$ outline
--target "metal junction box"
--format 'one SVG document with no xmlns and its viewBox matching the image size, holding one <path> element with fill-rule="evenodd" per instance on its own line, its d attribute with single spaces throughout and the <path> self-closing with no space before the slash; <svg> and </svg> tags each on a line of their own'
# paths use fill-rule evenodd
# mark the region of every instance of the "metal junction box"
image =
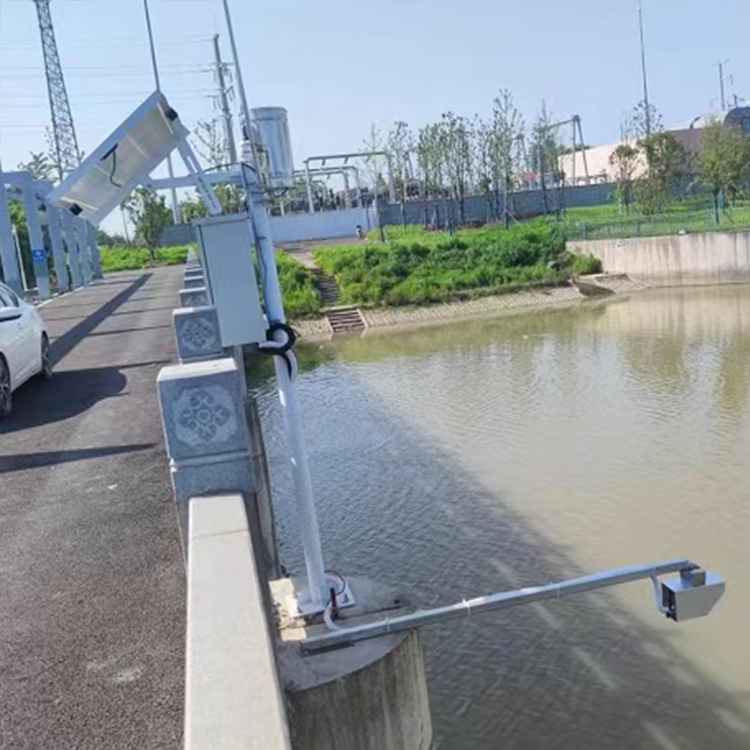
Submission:
<svg viewBox="0 0 750 750">
<path fill-rule="evenodd" d="M 194 222 L 204 266 L 207 286 L 214 306 L 217 312 L 222 345 L 227 346 L 258 343 L 266 339 L 266 321 L 261 307 L 259 290 L 254 265 L 252 228 L 247 214 L 210 217 Z"/>
</svg>

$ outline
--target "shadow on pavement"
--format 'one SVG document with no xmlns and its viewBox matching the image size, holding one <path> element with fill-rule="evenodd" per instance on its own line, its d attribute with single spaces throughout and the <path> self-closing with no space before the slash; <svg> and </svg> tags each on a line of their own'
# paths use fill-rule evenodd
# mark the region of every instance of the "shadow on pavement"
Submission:
<svg viewBox="0 0 750 750">
<path fill-rule="evenodd" d="M 47 382 L 32 380 L 14 393 L 13 416 L 3 419 L 0 425 L 0 433 L 5 434 L 64 420 L 82 413 L 99 401 L 118 395 L 126 388 L 127 380 L 117 367 L 108 367 L 66 371 L 56 373 L 51 381 Z"/>
<path fill-rule="evenodd" d="M 165 325 L 145 326 L 137 328 L 125 328 L 101 331 L 95 331 L 88 335 L 92 337 L 138 332 L 147 330 L 170 329 L 173 327 L 170 323 L 169 325 Z"/>
<path fill-rule="evenodd" d="M 9 472 L 20 471 L 93 458 L 103 457 L 146 450 L 154 447 L 155 443 L 138 443 L 128 445 L 78 449 L 20 454 L 13 454 L 0 456 L 0 472 Z"/>
<path fill-rule="evenodd" d="M 59 362 L 68 354 L 90 333 L 150 279 L 153 274 L 143 274 L 132 282 L 128 287 L 124 289 L 86 318 L 56 339 L 51 346 L 51 355 L 53 364 Z M 55 319 L 51 316 L 50 321 Z"/>
</svg>

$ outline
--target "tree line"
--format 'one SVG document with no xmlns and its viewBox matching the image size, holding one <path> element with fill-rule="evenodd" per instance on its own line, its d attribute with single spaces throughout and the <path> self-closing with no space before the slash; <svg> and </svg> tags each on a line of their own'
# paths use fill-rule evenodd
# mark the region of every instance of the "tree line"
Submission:
<svg viewBox="0 0 750 750">
<path fill-rule="evenodd" d="M 367 157 L 366 161 L 377 192 L 382 193 L 386 180 L 384 174 L 390 162 L 398 200 L 403 205 L 411 198 L 437 202 L 454 201 L 458 207 L 460 223 L 464 223 L 465 198 L 471 195 L 484 195 L 495 218 L 509 220 L 512 214 L 512 193 L 527 185 L 529 179 L 560 181 L 558 158 L 564 150 L 554 121 L 544 102 L 538 115 L 528 130 L 523 116 L 515 105 L 511 91 L 503 88 L 493 100 L 491 114 L 484 118 L 478 115 L 470 118 L 448 111 L 437 121 L 424 126 L 414 132 L 405 121 L 397 121 L 385 135 L 373 124 L 362 151 L 385 151 L 389 157 Z"/>
<path fill-rule="evenodd" d="M 370 173 L 378 195 L 385 191 L 387 163 L 391 164 L 397 197 L 403 208 L 409 199 L 438 203 L 452 201 L 458 206 L 459 223 L 465 223 L 465 199 L 470 195 L 486 196 L 491 215 L 507 224 L 513 214 L 513 192 L 520 189 L 562 186 L 568 176 L 562 171 L 561 156 L 572 153 L 572 160 L 583 146 L 565 147 L 560 138 L 560 126 L 571 120 L 555 121 L 544 103 L 529 129 L 508 90 L 501 90 L 493 100 L 491 116 L 468 118 L 448 111 L 437 121 L 413 131 L 406 122 L 397 120 L 385 135 L 374 124 L 363 144 L 362 152 L 385 151 L 387 158 L 367 157 Z M 663 212 L 686 182 L 709 190 L 717 222 L 720 208 L 735 199 L 747 185 L 750 168 L 750 139 L 737 126 L 713 119 L 704 127 L 699 151 L 688 151 L 663 125 L 656 107 L 639 102 L 621 123 L 621 141 L 609 158 L 615 181 L 613 196 L 626 214 L 635 206 L 643 214 Z"/>
<path fill-rule="evenodd" d="M 670 132 L 664 130 L 659 112 L 651 104 L 647 117 L 644 103 L 639 103 L 628 122 L 621 128 L 622 141 L 610 155 L 609 161 L 614 170 L 615 184 L 614 197 L 624 213 L 629 213 L 634 205 L 644 215 L 652 215 L 664 211 L 686 184 L 692 182 L 693 186 L 705 189 L 710 193 L 715 221 L 720 222 L 720 210 L 729 203 L 734 204 L 740 192 L 747 189 L 750 176 L 750 137 L 744 133 L 738 125 L 712 117 L 702 129 L 698 151 L 687 150 Z"/>
</svg>

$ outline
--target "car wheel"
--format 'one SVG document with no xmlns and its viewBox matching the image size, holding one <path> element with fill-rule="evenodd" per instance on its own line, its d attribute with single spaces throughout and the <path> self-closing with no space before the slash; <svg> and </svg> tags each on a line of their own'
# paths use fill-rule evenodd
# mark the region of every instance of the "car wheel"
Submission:
<svg viewBox="0 0 750 750">
<path fill-rule="evenodd" d="M 1 356 L 0 359 L 0 417 L 7 417 L 11 415 L 12 409 L 12 396 L 10 372 L 6 362 Z"/>
<path fill-rule="evenodd" d="M 46 334 L 42 336 L 41 351 L 41 368 L 40 375 L 43 379 L 48 380 L 52 377 L 53 371 L 53 367 L 51 359 L 50 347 L 49 340 Z"/>
</svg>

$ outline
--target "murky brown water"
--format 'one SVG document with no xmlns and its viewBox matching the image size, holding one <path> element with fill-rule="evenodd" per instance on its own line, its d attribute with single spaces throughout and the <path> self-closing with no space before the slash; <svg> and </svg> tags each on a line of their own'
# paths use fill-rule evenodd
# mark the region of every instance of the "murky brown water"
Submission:
<svg viewBox="0 0 750 750">
<path fill-rule="evenodd" d="M 429 605 L 602 569 L 687 556 L 722 573 L 728 580 L 727 594 L 711 617 L 678 625 L 664 620 L 653 607 L 649 583 L 424 629 L 433 714 L 439 749 L 464 750 L 479 748 L 648 748 L 683 749 L 750 748 L 750 303 L 748 286 L 646 292 L 630 298 L 514 317 L 341 340 L 306 350 L 300 384 L 327 564 L 348 572 L 404 583 L 416 603 Z M 292 568 L 302 569 L 287 477 L 282 467 L 283 439 L 270 425 L 278 425 L 274 391 L 266 386 L 261 396 L 278 505 L 282 554 Z"/>
</svg>

